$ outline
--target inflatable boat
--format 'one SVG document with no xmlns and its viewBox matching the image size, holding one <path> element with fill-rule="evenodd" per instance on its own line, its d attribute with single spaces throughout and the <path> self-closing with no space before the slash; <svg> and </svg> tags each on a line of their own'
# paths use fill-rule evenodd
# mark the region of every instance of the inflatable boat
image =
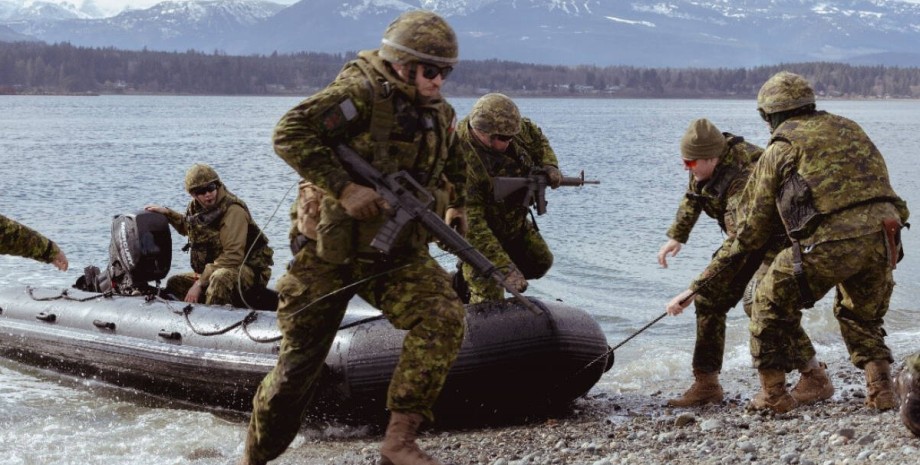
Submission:
<svg viewBox="0 0 920 465">
<path fill-rule="evenodd" d="M 280 339 L 275 312 L 193 304 L 152 297 L 103 294 L 67 289 L 20 287 L 0 290 L 0 355 L 25 363 L 197 404 L 248 411 L 257 385 L 275 364 Z M 598 324 L 586 312 L 554 302 L 532 301 L 544 311 L 538 315 L 512 301 L 467 306 L 467 330 L 460 354 L 451 370 L 435 410 L 440 423 L 488 423 L 549 414 L 568 408 L 573 400 L 587 393 L 613 363 L 613 355 Z M 400 353 L 404 332 L 393 328 L 379 312 L 357 300 L 352 302 L 328 355 L 310 415 L 345 420 L 362 420 L 384 416 L 387 387 Z"/>
</svg>

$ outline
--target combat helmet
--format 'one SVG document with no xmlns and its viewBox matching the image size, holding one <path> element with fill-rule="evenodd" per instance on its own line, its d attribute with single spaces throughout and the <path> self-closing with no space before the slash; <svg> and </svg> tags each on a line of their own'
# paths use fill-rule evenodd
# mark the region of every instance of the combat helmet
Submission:
<svg viewBox="0 0 920 465">
<path fill-rule="evenodd" d="M 190 193 L 193 189 L 204 186 L 212 182 L 221 182 L 217 173 L 210 165 L 197 163 L 187 170 L 185 178 L 185 190 Z"/>
<path fill-rule="evenodd" d="M 486 134 L 515 135 L 520 132 L 522 119 L 518 107 L 509 97 L 500 93 L 489 93 L 477 100 L 470 113 L 470 125 L 475 129 Z"/>
<path fill-rule="evenodd" d="M 815 103 L 815 95 L 812 88 L 805 78 L 799 75 L 785 71 L 781 71 L 767 80 L 760 89 L 757 99 L 758 111 L 766 115 L 791 110 Z"/>
<path fill-rule="evenodd" d="M 405 63 L 421 61 L 439 66 L 448 66 L 456 64 L 458 60 L 458 43 L 456 35 L 453 30 L 442 17 L 430 11 L 415 10 L 403 13 L 389 24 L 384 34 L 379 51 L 380 57 L 392 63 Z"/>
</svg>

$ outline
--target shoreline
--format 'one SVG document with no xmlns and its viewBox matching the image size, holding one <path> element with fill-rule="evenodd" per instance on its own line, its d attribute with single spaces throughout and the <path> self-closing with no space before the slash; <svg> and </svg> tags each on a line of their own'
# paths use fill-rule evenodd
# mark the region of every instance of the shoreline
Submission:
<svg viewBox="0 0 920 465">
<path fill-rule="evenodd" d="M 696 408 L 671 408 L 664 405 L 667 399 L 680 394 L 687 386 L 670 385 L 649 394 L 624 394 L 592 393 L 576 401 L 573 412 L 564 417 L 547 419 L 525 424 L 462 430 L 425 430 L 417 441 L 423 449 L 446 464 L 467 465 L 581 464 L 588 465 L 645 464 L 726 464 L 749 463 L 817 465 L 845 465 L 861 463 L 914 464 L 920 451 L 920 441 L 903 426 L 896 410 L 880 412 L 864 407 L 865 385 L 863 373 L 851 365 L 835 362 L 828 369 L 836 390 L 832 399 L 812 405 L 801 406 L 784 415 L 747 411 L 746 405 L 759 388 L 755 370 L 735 370 L 721 374 L 727 398 L 719 405 Z M 307 426 L 287 451 L 271 464 L 375 464 L 382 433 L 369 433 L 366 428 L 350 432 L 332 427 L 323 432 Z M 787 376 L 787 383 L 794 384 L 799 375 L 793 373 Z M 898 361 L 893 366 L 893 375 L 900 366 Z"/>
</svg>

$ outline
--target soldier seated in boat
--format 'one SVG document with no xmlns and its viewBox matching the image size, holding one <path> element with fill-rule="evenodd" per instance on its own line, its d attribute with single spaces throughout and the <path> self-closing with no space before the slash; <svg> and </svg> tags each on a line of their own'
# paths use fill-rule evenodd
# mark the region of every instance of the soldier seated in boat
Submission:
<svg viewBox="0 0 920 465">
<path fill-rule="evenodd" d="M 50 263 L 62 271 L 67 271 L 69 264 L 68 260 L 56 243 L 34 230 L 0 214 L 0 254 L 13 255 L 29 258 L 46 263 Z"/>
<path fill-rule="evenodd" d="M 268 240 L 254 221 L 245 203 L 233 194 L 224 186 L 215 170 L 206 164 L 195 164 L 186 173 L 185 188 L 192 198 L 184 215 L 159 205 L 147 205 L 145 210 L 165 214 L 169 222 L 178 233 L 188 237 L 188 244 L 182 249 L 190 252 L 190 260 L 193 271 L 172 276 L 167 281 L 167 291 L 187 302 L 201 302 L 214 305 L 231 304 L 238 306 L 247 306 L 246 297 L 257 293 L 266 287 L 271 275 L 273 250 L 268 244 Z"/>
</svg>

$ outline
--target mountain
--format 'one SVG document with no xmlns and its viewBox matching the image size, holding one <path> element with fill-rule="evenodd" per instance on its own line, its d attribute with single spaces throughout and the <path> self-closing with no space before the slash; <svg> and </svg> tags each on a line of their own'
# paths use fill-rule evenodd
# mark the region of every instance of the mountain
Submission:
<svg viewBox="0 0 920 465">
<path fill-rule="evenodd" d="M 550 64 L 628 65 L 654 67 L 748 67 L 786 62 L 828 61 L 920 67 L 920 3 L 892 0 L 701 0 L 637 1 L 597 0 L 303 0 L 288 7 L 255 0 L 166 1 L 149 9 L 129 11 L 107 19 L 70 19 L 8 24 L 14 30 L 49 42 L 68 41 L 76 45 L 109 46 L 137 49 L 223 51 L 229 54 L 262 54 L 307 51 L 339 53 L 376 47 L 387 24 L 402 11 L 420 8 L 435 10 L 447 18 L 458 34 L 462 59 L 493 59 Z"/>
</svg>

